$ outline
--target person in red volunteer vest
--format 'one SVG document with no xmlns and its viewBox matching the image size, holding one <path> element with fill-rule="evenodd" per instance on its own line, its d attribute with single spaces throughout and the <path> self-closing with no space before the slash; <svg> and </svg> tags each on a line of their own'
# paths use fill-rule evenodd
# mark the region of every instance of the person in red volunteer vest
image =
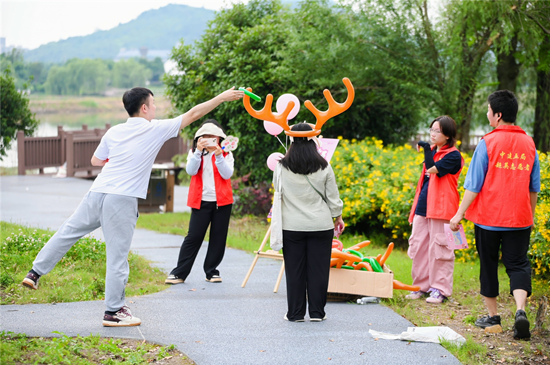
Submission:
<svg viewBox="0 0 550 365">
<path fill-rule="evenodd" d="M 490 125 L 495 129 L 482 139 L 475 150 L 464 184 L 465 192 L 462 202 L 456 214 L 451 220 L 451 229 L 457 230 L 459 223 L 464 217 L 475 223 L 475 241 L 480 260 L 480 291 L 489 313 L 476 321 L 476 326 L 486 329 L 492 328 L 491 332 L 502 332 L 501 319 L 497 309 L 497 298 L 499 294 L 498 267 L 500 252 L 510 280 L 510 292 L 513 296 L 517 307 L 514 325 L 514 339 L 530 339 L 529 323 L 525 310 L 527 297 L 531 295 L 531 269 L 527 255 L 540 184 L 540 166 L 534 142 L 515 122 L 519 104 L 514 94 L 507 90 L 499 90 L 488 96 L 488 111 L 487 115 Z"/>
<path fill-rule="evenodd" d="M 217 268 L 224 256 L 227 236 L 233 201 L 233 194 L 230 179 L 234 170 L 234 161 L 232 153 L 223 151 L 221 141 L 227 137 L 222 128 L 216 120 L 210 119 L 204 122 L 195 134 L 193 146 L 188 155 L 186 171 L 192 176 L 189 189 L 187 205 L 192 208 L 188 233 L 181 246 L 177 264 L 165 281 L 166 284 L 176 284 L 183 283 L 189 274 L 204 239 L 207 230 L 210 225 L 210 233 L 207 251 L 203 267 L 208 282 L 221 283 L 222 279 Z"/>
<path fill-rule="evenodd" d="M 408 220 L 412 225 L 412 231 L 409 241 L 408 255 L 413 260 L 412 271 L 413 285 L 419 286 L 420 290 L 407 294 L 406 299 L 420 299 L 426 297 L 426 302 L 436 304 L 442 303 L 452 294 L 454 263 L 455 256 L 453 247 L 449 247 L 444 232 L 444 224 L 449 222 L 459 205 L 458 180 L 463 164 L 463 158 L 455 146 L 457 129 L 455 121 L 450 116 L 440 116 L 432 121 L 430 128 L 430 136 L 431 144 L 420 140 L 417 146 L 418 151 L 423 150 L 425 159 Z"/>
</svg>

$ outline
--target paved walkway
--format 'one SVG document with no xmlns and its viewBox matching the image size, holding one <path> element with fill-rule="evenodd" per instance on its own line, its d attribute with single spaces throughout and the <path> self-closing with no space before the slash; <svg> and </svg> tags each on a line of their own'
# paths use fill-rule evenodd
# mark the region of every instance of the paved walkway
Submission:
<svg viewBox="0 0 550 365">
<path fill-rule="evenodd" d="M 458 360 L 438 344 L 376 340 L 368 333 L 368 329 L 399 334 L 412 324 L 385 306 L 376 304 L 361 305 L 339 302 L 329 302 L 326 309 L 328 320 L 320 323 L 292 323 L 282 320 L 286 309 L 286 288 L 283 280 L 278 293 L 272 293 L 280 266 L 280 261 L 262 258 L 258 262 L 246 287 L 241 289 L 241 284 L 252 261 L 253 254 L 228 248 L 220 268 L 223 284 L 205 283 L 202 267 L 206 242 L 200 252 L 193 270 L 185 284 L 171 286 L 157 294 L 127 298 L 127 302 L 136 316 L 142 319 L 142 326 L 123 328 L 104 328 L 101 324 L 104 306 L 102 301 L 51 304 L 5 305 L 0 307 L 0 330 L 24 333 L 30 336 L 56 336 L 52 331 L 59 331 L 69 336 L 97 334 L 106 337 L 142 339 L 166 345 L 173 344 L 200 365 L 251 364 L 459 364 Z M 0 176 L 0 220 L 14 223 L 55 230 L 74 210 L 90 186 L 90 181 L 72 178 L 56 179 L 49 176 Z M 175 263 L 183 237 L 136 230 L 131 249 L 151 260 L 167 273 Z M 185 211 L 186 188 L 175 187 L 175 211 Z M 96 237 L 102 238 L 100 229 L 92 233 Z"/>
</svg>

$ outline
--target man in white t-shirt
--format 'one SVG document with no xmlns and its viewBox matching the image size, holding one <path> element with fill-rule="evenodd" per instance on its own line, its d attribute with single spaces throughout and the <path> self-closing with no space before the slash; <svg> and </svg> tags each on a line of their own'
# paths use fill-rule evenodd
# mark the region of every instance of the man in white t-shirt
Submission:
<svg viewBox="0 0 550 365">
<path fill-rule="evenodd" d="M 107 260 L 105 287 L 105 299 L 106 309 L 103 320 L 103 326 L 112 327 L 141 325 L 141 320 L 133 316 L 125 303 L 125 288 L 129 273 L 128 256 L 138 214 L 138 198 L 145 198 L 153 163 L 161 147 L 168 139 L 178 136 L 179 131 L 191 123 L 207 114 L 223 102 L 238 100 L 244 96 L 244 92 L 232 88 L 203 103 L 196 106 L 174 119 L 155 120 L 155 108 L 153 92 L 145 88 L 137 87 L 125 92 L 123 96 L 123 104 L 130 117 L 126 122 L 110 128 L 103 137 L 91 159 L 92 165 L 104 167 L 74 213 L 59 229 L 37 255 L 32 268 L 23 281 L 23 285 L 33 289 L 38 289 L 38 281 L 41 276 L 50 272 L 66 253 L 80 238 L 101 226 L 105 237 Z"/>
</svg>

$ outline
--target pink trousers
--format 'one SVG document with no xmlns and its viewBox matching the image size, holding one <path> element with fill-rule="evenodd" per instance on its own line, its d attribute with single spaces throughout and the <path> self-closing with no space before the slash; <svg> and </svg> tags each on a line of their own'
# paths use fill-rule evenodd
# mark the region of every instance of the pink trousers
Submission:
<svg viewBox="0 0 550 365">
<path fill-rule="evenodd" d="M 444 296 L 448 297 L 452 295 L 454 262 L 455 257 L 453 248 L 448 247 L 444 231 L 444 223 L 448 223 L 448 221 L 436 219 L 430 219 L 416 214 L 413 219 L 412 228 L 412 232 L 409 241 L 408 255 L 413 260 L 412 271 L 413 285 L 420 286 L 421 291 L 426 292 L 431 288 L 438 289 Z"/>
</svg>

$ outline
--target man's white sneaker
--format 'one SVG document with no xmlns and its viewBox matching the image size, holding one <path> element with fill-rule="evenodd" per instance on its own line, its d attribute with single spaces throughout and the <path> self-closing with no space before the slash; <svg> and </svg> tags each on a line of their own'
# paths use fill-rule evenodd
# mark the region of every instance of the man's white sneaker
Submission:
<svg viewBox="0 0 550 365">
<path fill-rule="evenodd" d="M 141 324 L 141 320 L 138 318 L 133 316 L 130 311 L 129 307 L 124 306 L 114 314 L 116 315 L 105 314 L 103 321 L 103 326 L 110 327 L 137 326 Z"/>
</svg>

